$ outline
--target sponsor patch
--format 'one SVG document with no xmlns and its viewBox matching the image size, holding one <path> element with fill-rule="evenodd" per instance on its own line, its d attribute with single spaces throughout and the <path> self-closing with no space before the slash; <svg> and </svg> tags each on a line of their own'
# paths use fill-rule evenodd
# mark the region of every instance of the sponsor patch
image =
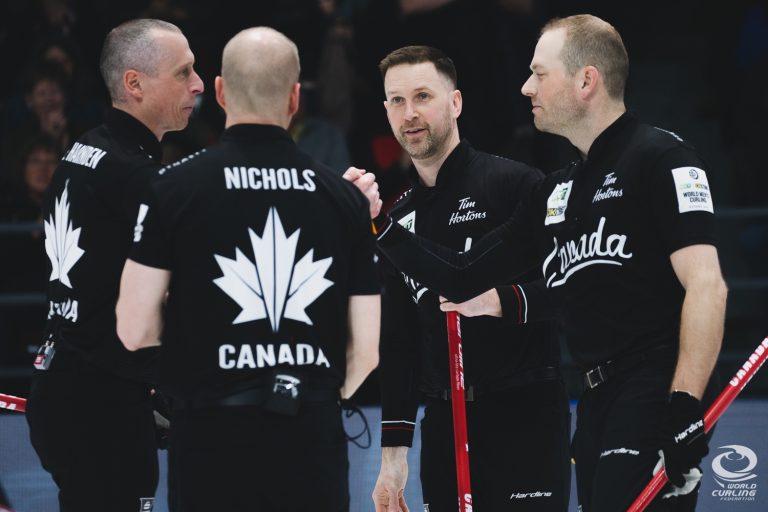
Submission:
<svg viewBox="0 0 768 512">
<path fill-rule="evenodd" d="M 671 170 L 675 184 L 678 201 L 679 213 L 683 213 L 695 211 L 705 211 L 713 214 L 713 206 L 710 189 L 706 175 L 702 169 L 695 167 L 679 167 Z"/>
<path fill-rule="evenodd" d="M 152 512 L 154 507 L 154 497 L 149 497 L 147 498 L 140 498 L 140 507 L 139 512 Z"/>
<path fill-rule="evenodd" d="M 476 201 L 471 200 L 471 197 L 460 198 L 457 211 L 452 213 L 448 222 L 448 225 L 452 225 L 464 222 L 481 219 L 485 219 L 488 213 L 484 211 L 480 212 L 475 210 L 476 206 Z"/>
<path fill-rule="evenodd" d="M 547 225 L 563 222 L 565 219 L 565 213 L 569 197 L 571 192 L 573 180 L 567 181 L 569 182 L 557 184 L 547 200 L 547 209 L 544 224 Z"/>
<path fill-rule="evenodd" d="M 398 222 L 402 227 L 411 232 L 415 234 L 415 210 L 406 215 L 399 219 Z"/>
</svg>

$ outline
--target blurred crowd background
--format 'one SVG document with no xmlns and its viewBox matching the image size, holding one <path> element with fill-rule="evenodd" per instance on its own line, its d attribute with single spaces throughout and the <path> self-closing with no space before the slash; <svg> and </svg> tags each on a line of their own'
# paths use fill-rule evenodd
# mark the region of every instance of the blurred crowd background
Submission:
<svg viewBox="0 0 768 512">
<path fill-rule="evenodd" d="M 391 134 L 382 104 L 384 94 L 377 64 L 389 51 L 408 44 L 428 44 L 444 50 L 455 62 L 464 99 L 459 133 L 479 149 L 529 163 L 549 173 L 577 156 L 564 139 L 536 132 L 533 126 L 529 100 L 520 94 L 540 28 L 551 17 L 582 13 L 596 14 L 613 24 L 623 36 L 631 61 L 626 106 L 646 121 L 679 134 L 698 148 L 708 164 L 708 175 L 716 190 L 724 272 L 731 289 L 722 365 L 728 374 L 768 332 L 768 169 L 761 156 L 768 137 L 768 1 L 699 2 L 694 0 L 663 1 L 557 0 L 153 0 L 110 2 L 91 0 L 0 0 L 0 285 L 0 391 L 25 395 L 32 356 L 41 340 L 46 308 L 43 294 L 47 278 L 40 214 L 40 198 L 62 154 L 80 134 L 100 123 L 110 102 L 98 71 L 98 57 L 106 32 L 121 22 L 136 17 L 155 17 L 175 23 L 184 31 L 196 56 L 196 68 L 206 85 L 188 129 L 163 138 L 163 159 L 168 163 L 215 142 L 223 127 L 223 114 L 215 103 L 213 81 L 220 69 L 220 55 L 226 41 L 244 27 L 267 25 L 282 31 L 298 44 L 302 65 L 302 107 L 289 131 L 302 148 L 340 173 L 352 164 L 377 174 L 386 208 L 409 186 L 409 160 Z"/>
</svg>

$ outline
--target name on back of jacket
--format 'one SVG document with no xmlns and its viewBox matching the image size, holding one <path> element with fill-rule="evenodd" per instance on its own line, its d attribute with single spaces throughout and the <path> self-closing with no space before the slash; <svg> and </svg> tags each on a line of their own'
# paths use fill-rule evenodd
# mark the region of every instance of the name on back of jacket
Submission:
<svg viewBox="0 0 768 512">
<path fill-rule="evenodd" d="M 102 158 L 106 155 L 106 151 L 98 148 L 75 142 L 62 160 L 72 163 L 95 169 Z"/>
<path fill-rule="evenodd" d="M 543 265 L 543 272 L 547 279 L 547 287 L 551 288 L 565 284 L 569 277 L 578 271 L 586 267 L 597 264 L 622 266 L 621 259 L 631 259 L 634 254 L 626 252 L 627 235 L 617 234 L 604 235 L 604 229 L 606 221 L 606 217 L 601 217 L 596 231 L 588 235 L 584 234 L 576 240 L 569 240 L 560 245 L 558 239 L 554 237 L 554 249 L 546 258 Z M 559 269 L 556 267 L 548 272 L 548 268 L 556 256 L 560 259 Z"/>
<path fill-rule="evenodd" d="M 316 185 L 314 181 L 315 173 L 312 169 L 305 169 L 300 172 L 295 168 L 267 168 L 234 166 L 224 168 L 225 187 L 229 190 L 240 190 L 244 189 L 257 190 L 301 190 L 312 192 L 316 190 Z"/>
<path fill-rule="evenodd" d="M 486 218 L 486 212 L 479 212 L 472 210 L 475 206 L 475 201 L 472 201 L 470 197 L 466 197 L 459 200 L 457 211 L 452 213 L 448 223 L 448 225 L 452 225 L 469 221 Z"/>
</svg>

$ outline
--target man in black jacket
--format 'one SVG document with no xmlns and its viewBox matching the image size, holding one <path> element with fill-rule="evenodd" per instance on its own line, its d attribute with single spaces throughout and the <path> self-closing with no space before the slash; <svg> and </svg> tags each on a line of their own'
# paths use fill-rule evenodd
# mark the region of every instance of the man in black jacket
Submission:
<svg viewBox="0 0 768 512">
<path fill-rule="evenodd" d="M 349 398 L 378 362 L 380 290 L 374 267 L 374 240 L 370 230 L 369 201 L 355 187 L 299 150 L 286 130 L 299 105 L 299 59 L 296 45 L 281 33 L 263 26 L 241 31 L 228 42 L 222 55 L 222 76 L 215 78 L 216 98 L 226 113 L 226 129 L 219 143 L 159 171 L 137 223 L 135 242 L 123 273 L 117 310 L 117 329 L 123 344 L 132 349 L 158 345 L 162 344 L 157 387 L 173 398 L 168 470 L 175 487 L 171 511 L 345 512 L 349 506 L 347 447 L 338 398 Z M 374 189 L 371 203 L 379 201 Z"/>
<path fill-rule="evenodd" d="M 565 136 L 580 151 L 581 159 L 542 180 L 510 219 L 462 255 L 415 236 L 394 224 L 385 227 L 378 248 L 404 271 L 458 303 L 533 266 L 541 265 L 549 291 L 562 307 L 569 352 L 584 371 L 585 391 L 578 405 L 577 427 L 573 444 L 580 508 L 585 512 L 625 511 L 655 471 L 663 466 L 672 484 L 651 506 L 653 510 L 694 510 L 701 472 L 697 467 L 708 450 L 702 417 L 705 405 L 713 398 L 716 384 L 711 377 L 722 340 L 727 290 L 721 274 L 715 242 L 713 204 L 706 167 L 694 149 L 674 133 L 644 124 L 626 111 L 623 98 L 629 60 L 619 33 L 609 23 L 588 14 L 553 20 L 543 28 L 531 65 L 532 74 L 521 90 L 532 102 L 535 126 L 540 130 Z M 466 304 L 443 304 L 444 310 L 484 309 L 473 300 Z"/>
<path fill-rule="evenodd" d="M 550 313 L 542 282 L 493 288 L 482 295 L 486 304 L 495 304 L 497 318 L 461 318 L 473 505 L 482 510 L 566 511 L 570 482 L 568 453 L 569 427 L 568 401 L 558 371 L 558 349 L 549 323 L 533 321 Z M 526 165 L 474 150 L 468 142 L 460 140 L 457 122 L 462 106 L 461 92 L 456 89 L 456 71 L 449 57 L 431 47 L 416 46 L 397 49 L 380 62 L 386 97 L 385 106 L 393 133 L 414 162 L 413 188 L 401 198 L 391 213 L 393 219 L 408 230 L 458 250 L 467 250 L 475 241 L 503 222 L 527 195 L 542 173 Z M 382 467 L 373 496 L 377 511 L 394 511 L 406 509 L 402 496 L 407 474 L 406 452 L 412 441 L 420 393 L 426 394 L 427 405 L 422 427 L 421 478 L 425 511 L 455 510 L 457 491 L 450 394 L 449 365 L 445 315 L 440 310 L 438 293 L 385 264 L 380 372 L 382 393 Z"/>
<path fill-rule="evenodd" d="M 142 191 L 153 174 L 160 168 L 161 151 L 160 140 L 166 132 L 184 129 L 204 84 L 193 69 L 194 57 L 183 34 L 176 26 L 159 20 L 141 19 L 123 23 L 108 34 L 101 54 L 101 71 L 114 105 L 108 113 L 106 123 L 85 134 L 67 152 L 58 167 L 44 199 L 45 249 L 50 261 L 48 292 L 48 336 L 37 358 L 27 412 L 32 445 L 59 488 L 59 502 L 62 511 L 127 511 L 151 510 L 158 477 L 157 447 L 150 391 L 156 353 L 151 351 L 129 354 L 117 337 L 114 310 L 118 293 L 120 274 L 129 250 Z"/>
</svg>

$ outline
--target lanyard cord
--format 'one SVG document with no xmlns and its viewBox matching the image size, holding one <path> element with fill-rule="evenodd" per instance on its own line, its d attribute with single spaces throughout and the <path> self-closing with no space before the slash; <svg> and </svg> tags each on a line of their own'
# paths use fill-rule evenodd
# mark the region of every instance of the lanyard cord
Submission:
<svg viewBox="0 0 768 512">
<path fill-rule="evenodd" d="M 363 429 L 359 434 L 352 436 L 344 429 L 346 439 L 362 449 L 366 449 L 370 448 L 372 439 L 370 429 L 366 417 L 360 408 L 355 404 L 349 400 L 341 400 L 341 406 L 344 413 L 344 417 L 348 419 L 357 414 L 359 415 L 363 423 Z M 366 435 L 367 441 L 364 443 L 358 442 L 358 439 Z"/>
</svg>

